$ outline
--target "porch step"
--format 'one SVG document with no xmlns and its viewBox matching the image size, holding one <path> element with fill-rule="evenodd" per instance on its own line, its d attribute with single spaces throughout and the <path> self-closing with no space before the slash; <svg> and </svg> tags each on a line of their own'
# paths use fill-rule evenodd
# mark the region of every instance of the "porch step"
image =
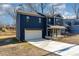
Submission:
<svg viewBox="0 0 79 59">
<path fill-rule="evenodd" d="M 50 39 L 51 39 L 51 36 L 45 36 L 45 38 Z"/>
</svg>

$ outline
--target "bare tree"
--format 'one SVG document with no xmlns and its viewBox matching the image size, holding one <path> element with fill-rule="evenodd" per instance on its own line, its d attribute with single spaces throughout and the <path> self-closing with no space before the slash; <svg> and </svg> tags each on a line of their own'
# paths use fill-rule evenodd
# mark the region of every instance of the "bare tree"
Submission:
<svg viewBox="0 0 79 59">
<path fill-rule="evenodd" d="M 62 3 L 58 3 L 56 4 L 49 4 L 50 7 L 49 10 L 48 10 L 51 16 L 54 17 L 54 26 L 56 22 L 55 20 L 56 16 L 56 14 L 57 14 L 62 15 L 64 13 L 64 9 L 63 8 L 59 8 L 59 6 L 64 5 Z M 61 14 L 61 13 L 62 13 L 62 14 Z"/>
<path fill-rule="evenodd" d="M 25 5 L 27 6 L 34 12 L 44 14 L 45 12 L 45 8 L 46 8 L 48 4 L 44 3 L 29 3 Z"/>
<path fill-rule="evenodd" d="M 10 15 L 15 20 L 16 20 L 16 10 L 23 10 L 24 9 L 23 4 L 19 4 L 17 6 L 14 7 L 14 5 L 11 4 L 1 4 L 0 6 L 3 6 L 1 7 L 4 10 L 5 14 L 7 14 Z M 7 7 L 6 5 L 8 5 Z M 10 5 L 10 6 L 9 6 Z"/>
<path fill-rule="evenodd" d="M 72 5 L 72 6 L 74 14 L 75 14 L 77 20 L 79 17 L 79 4 L 75 3 Z"/>
<path fill-rule="evenodd" d="M 61 14 L 63 12 L 64 14 L 64 9 L 59 7 L 65 4 L 59 3 L 55 3 L 57 4 L 49 4 L 50 6 L 49 11 L 48 9 L 49 12 L 52 16 L 57 13 L 57 14 Z"/>
</svg>

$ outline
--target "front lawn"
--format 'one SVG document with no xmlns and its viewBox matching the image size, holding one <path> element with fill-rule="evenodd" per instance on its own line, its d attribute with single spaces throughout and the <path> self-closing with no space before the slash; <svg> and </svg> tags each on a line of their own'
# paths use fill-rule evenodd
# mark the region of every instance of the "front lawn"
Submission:
<svg viewBox="0 0 79 59">
<path fill-rule="evenodd" d="M 0 45 L 1 43 L 0 50 L 0 56 L 50 56 L 48 55 L 58 56 L 56 54 L 49 52 L 45 50 L 44 50 L 32 45 L 32 44 L 27 43 L 29 42 L 20 42 L 17 40 L 15 39 L 17 38 L 12 38 L 8 39 L 0 40 Z M 9 41 L 6 41 L 7 40 Z M 4 44 L 3 45 L 3 43 L 4 43 Z"/>
</svg>

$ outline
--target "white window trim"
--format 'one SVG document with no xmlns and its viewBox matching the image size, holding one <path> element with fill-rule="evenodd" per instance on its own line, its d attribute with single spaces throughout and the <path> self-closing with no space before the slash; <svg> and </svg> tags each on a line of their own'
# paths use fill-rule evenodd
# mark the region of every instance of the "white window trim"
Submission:
<svg viewBox="0 0 79 59">
<path fill-rule="evenodd" d="M 41 23 L 41 18 L 39 18 L 39 23 Z"/>
<path fill-rule="evenodd" d="M 26 19 L 30 19 L 30 17 L 28 16 L 26 16 Z"/>
<path fill-rule="evenodd" d="M 51 22 L 51 19 L 49 17 L 48 21 Z"/>
</svg>

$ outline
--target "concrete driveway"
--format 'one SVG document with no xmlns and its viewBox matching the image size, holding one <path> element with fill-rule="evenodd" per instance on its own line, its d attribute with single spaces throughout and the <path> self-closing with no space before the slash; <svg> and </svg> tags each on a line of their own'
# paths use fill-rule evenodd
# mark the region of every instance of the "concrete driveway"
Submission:
<svg viewBox="0 0 79 59">
<path fill-rule="evenodd" d="M 25 37 L 26 41 L 27 41 L 33 45 L 45 50 L 56 53 L 56 54 L 66 56 L 79 55 L 79 45 L 75 44 L 66 43 L 57 41 L 49 40 L 42 39 L 42 34 L 41 30 L 28 30 L 26 31 L 25 32 Z M 73 38 L 73 40 L 74 40 L 74 39 Z"/>
<path fill-rule="evenodd" d="M 45 50 L 56 53 L 56 54 L 64 56 L 77 56 L 78 55 L 79 57 L 79 45 L 74 44 L 70 44 L 56 41 L 50 40 L 46 40 L 41 38 L 39 39 L 32 39 L 34 40 L 30 39 L 32 40 L 26 40 L 33 45 Z"/>
</svg>

